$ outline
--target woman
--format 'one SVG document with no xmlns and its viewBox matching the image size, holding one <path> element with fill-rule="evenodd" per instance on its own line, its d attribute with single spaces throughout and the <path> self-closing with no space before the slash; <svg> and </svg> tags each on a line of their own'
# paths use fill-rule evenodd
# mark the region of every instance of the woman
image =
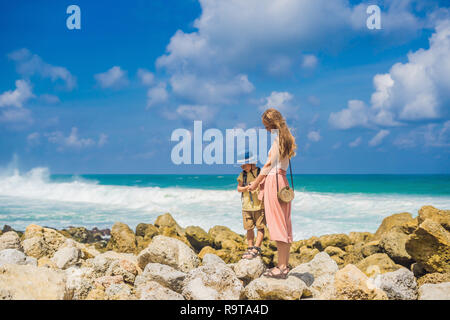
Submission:
<svg viewBox="0 0 450 320">
<path fill-rule="evenodd" d="M 278 185 L 280 190 L 289 184 L 286 178 L 286 171 L 289 165 L 289 159 L 294 156 L 296 147 L 295 140 L 286 124 L 285 120 L 279 111 L 271 108 L 266 110 L 262 116 L 262 122 L 267 131 L 277 130 L 278 134 L 269 151 L 267 162 L 261 170 L 260 175 L 249 185 L 249 190 L 253 191 L 261 184 L 261 193 L 264 198 L 264 205 L 267 225 L 269 230 L 270 240 L 276 241 L 278 253 L 278 262 L 277 266 L 267 271 L 264 275 L 269 277 L 278 278 L 286 278 L 289 271 L 288 264 L 289 258 L 290 246 L 293 240 L 292 232 L 291 213 L 291 203 L 284 203 L 279 201 L 277 197 L 277 179 L 276 175 L 278 172 Z"/>
</svg>

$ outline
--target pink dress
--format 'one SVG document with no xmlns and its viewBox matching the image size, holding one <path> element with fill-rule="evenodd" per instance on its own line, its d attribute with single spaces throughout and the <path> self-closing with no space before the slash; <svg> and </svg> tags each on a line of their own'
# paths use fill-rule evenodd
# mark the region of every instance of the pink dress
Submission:
<svg viewBox="0 0 450 320">
<path fill-rule="evenodd" d="M 291 203 L 283 203 L 279 201 L 277 197 L 276 170 L 278 170 L 278 184 L 280 189 L 288 185 L 288 181 L 285 174 L 289 164 L 289 159 L 287 158 L 279 160 L 279 154 L 278 139 L 276 139 L 269 150 L 268 159 L 266 163 L 267 166 L 262 169 L 260 174 L 266 175 L 260 185 L 260 192 L 259 197 L 263 197 L 267 225 L 269 232 L 270 239 L 274 241 L 281 241 L 287 243 L 293 242 L 291 215 Z"/>
</svg>

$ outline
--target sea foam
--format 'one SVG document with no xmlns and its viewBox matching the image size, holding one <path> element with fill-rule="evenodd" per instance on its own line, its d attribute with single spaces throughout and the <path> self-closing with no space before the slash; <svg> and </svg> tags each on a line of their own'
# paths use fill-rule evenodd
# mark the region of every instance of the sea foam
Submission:
<svg viewBox="0 0 450 320">
<path fill-rule="evenodd" d="M 8 224 L 18 229 L 23 229 L 31 223 L 61 228 L 73 225 L 91 227 L 111 227 L 114 222 L 119 221 L 127 223 L 133 228 L 140 222 L 153 223 L 157 216 L 169 211 L 181 226 L 198 225 L 206 230 L 215 225 L 224 225 L 239 233 L 243 233 L 240 197 L 236 190 L 208 190 L 196 188 L 124 186 L 114 185 L 102 185 L 95 181 L 75 176 L 68 181 L 60 182 L 51 181 L 48 168 L 35 168 L 23 174 L 16 170 L 0 175 L 0 224 Z M 418 209 L 424 205 L 432 205 L 436 207 L 446 209 L 450 208 L 450 197 L 443 197 L 408 195 L 348 193 L 328 193 L 296 191 L 293 203 L 292 218 L 294 240 L 303 239 L 315 235 L 355 231 L 375 231 L 385 216 L 401 212 L 409 212 L 416 216 Z"/>
</svg>

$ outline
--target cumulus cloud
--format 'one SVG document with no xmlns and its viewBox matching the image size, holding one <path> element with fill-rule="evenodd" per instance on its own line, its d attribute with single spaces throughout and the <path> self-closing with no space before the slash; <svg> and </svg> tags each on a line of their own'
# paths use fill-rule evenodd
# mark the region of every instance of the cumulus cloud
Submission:
<svg viewBox="0 0 450 320">
<path fill-rule="evenodd" d="M 407 55 L 408 62 L 394 64 L 388 73 L 375 75 L 373 79 L 375 90 L 371 97 L 371 106 L 366 106 L 360 101 L 352 106 L 350 100 L 348 108 L 335 113 L 331 113 L 329 119 L 330 124 L 339 129 L 347 129 L 359 126 L 365 127 L 369 125 L 376 126 L 400 126 L 408 122 L 434 120 L 442 118 L 445 114 L 443 109 L 450 103 L 450 54 L 450 20 L 438 22 L 435 32 L 429 40 L 429 49 L 420 49 Z"/>
<path fill-rule="evenodd" d="M 65 148 L 80 149 L 88 147 L 91 147 L 96 145 L 101 146 L 105 144 L 107 136 L 103 134 L 101 134 L 98 142 L 91 138 L 83 138 L 79 137 L 78 131 L 78 127 L 72 127 L 70 134 L 66 136 L 60 131 L 56 131 L 49 133 L 45 133 L 44 135 L 50 143 L 53 143 L 59 146 L 59 151 Z"/>
<path fill-rule="evenodd" d="M 58 66 L 54 66 L 43 61 L 42 58 L 35 54 L 32 54 L 28 49 L 24 48 L 23 49 L 17 50 L 9 54 L 8 57 L 16 63 L 16 68 L 18 73 L 24 77 L 28 78 L 35 75 L 38 75 L 43 78 L 49 78 L 53 82 L 60 80 L 64 82 L 67 89 L 70 90 L 74 89 L 76 86 L 76 79 L 66 68 Z"/>
<path fill-rule="evenodd" d="M 318 131 L 310 131 L 307 136 L 310 141 L 317 142 L 321 139 L 320 132 Z"/>
<path fill-rule="evenodd" d="M 15 107 L 19 108 L 23 107 L 24 103 L 31 98 L 35 97 L 32 91 L 31 85 L 27 81 L 23 80 L 18 80 L 15 82 L 16 88 L 15 90 L 9 90 L 5 92 L 0 95 L 0 107 Z"/>
<path fill-rule="evenodd" d="M 151 72 L 145 69 L 139 68 L 141 69 L 138 69 L 137 75 L 142 85 L 149 86 L 153 84 L 155 79 L 154 78 L 154 74 Z"/>
<path fill-rule="evenodd" d="M 242 74 L 238 74 L 233 77 L 209 76 L 200 76 L 194 73 L 178 73 L 170 78 L 170 84 L 173 92 L 179 97 L 192 103 L 207 104 L 227 104 L 235 101 L 236 98 L 244 94 L 249 93 L 254 89 L 253 85 L 248 79 L 247 75 Z"/>
<path fill-rule="evenodd" d="M 355 140 L 349 143 L 349 147 L 353 148 L 359 146 L 361 144 L 362 140 L 362 138 L 361 137 L 357 137 Z"/>
<path fill-rule="evenodd" d="M 349 100 L 347 108 L 335 113 L 332 112 L 329 117 L 329 123 L 334 127 L 338 129 L 343 129 L 343 130 L 359 126 L 363 127 L 367 127 L 369 122 L 369 118 L 367 112 L 367 108 L 364 102 L 359 100 Z"/>
<path fill-rule="evenodd" d="M 383 140 L 386 136 L 390 134 L 390 131 L 386 130 L 381 130 L 368 142 L 369 146 L 378 146 Z"/>
<path fill-rule="evenodd" d="M 301 65 L 303 68 L 312 69 L 316 67 L 318 63 L 318 60 L 316 56 L 312 55 L 303 55 L 302 61 Z"/>
<path fill-rule="evenodd" d="M 442 124 L 438 124 L 434 123 L 421 126 L 407 133 L 403 133 L 399 135 L 394 139 L 393 144 L 398 147 L 402 149 L 406 149 L 411 148 L 418 146 L 429 147 L 450 147 L 450 119 Z"/>
<path fill-rule="evenodd" d="M 275 2 L 271 0 L 224 1 L 218 0 L 200 0 L 202 13 L 194 22 L 195 31 L 190 33 L 179 30 L 172 36 L 164 54 L 157 59 L 156 66 L 167 70 L 171 77 L 170 84 L 175 95 L 195 104 L 220 104 L 233 102 L 236 96 L 249 93 L 254 89 L 248 75 L 252 70 L 263 71 L 270 75 L 278 75 L 291 71 L 293 65 L 303 65 L 309 69 L 317 64 L 317 58 L 313 55 L 301 55 L 304 51 L 321 50 L 325 47 L 332 47 L 352 29 L 350 18 L 352 8 L 344 1 L 308 0 L 288 0 L 281 2 Z M 199 88 L 207 90 L 189 90 L 192 88 Z M 337 41 L 327 41 L 331 37 Z"/>
<path fill-rule="evenodd" d="M 103 73 L 95 74 L 94 77 L 99 85 L 103 88 L 112 88 L 116 89 L 121 88 L 125 86 L 129 83 L 127 76 L 127 72 L 123 70 L 118 66 L 114 66 L 107 71 Z"/>
<path fill-rule="evenodd" d="M 158 104 L 162 104 L 168 101 L 169 95 L 166 89 L 166 84 L 162 82 L 157 85 L 149 89 L 147 93 L 147 108 L 149 108 L 153 106 Z"/>
<path fill-rule="evenodd" d="M 213 119 L 215 115 L 215 110 L 207 106 L 203 105 L 180 105 L 176 110 L 176 115 L 181 118 L 187 120 L 195 121 L 196 120 L 209 121 Z"/>
<path fill-rule="evenodd" d="M 260 111 L 264 111 L 269 108 L 274 108 L 281 112 L 285 116 L 297 116 L 296 112 L 299 108 L 293 104 L 293 100 L 294 96 L 290 93 L 286 91 L 283 92 L 273 91 L 269 94 L 271 95 L 263 99 L 264 105 L 260 106 Z"/>
</svg>

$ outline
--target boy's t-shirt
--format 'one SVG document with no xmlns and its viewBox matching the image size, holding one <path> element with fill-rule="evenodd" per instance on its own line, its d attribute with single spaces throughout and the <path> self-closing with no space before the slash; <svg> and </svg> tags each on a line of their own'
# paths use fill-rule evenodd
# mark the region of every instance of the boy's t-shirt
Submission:
<svg viewBox="0 0 450 320">
<path fill-rule="evenodd" d="M 256 191 L 251 192 L 252 196 L 250 199 L 250 193 L 249 191 L 243 192 L 242 201 L 242 210 L 249 211 L 256 211 L 260 210 L 264 208 L 263 202 L 258 199 L 259 187 L 255 190 Z M 248 185 L 255 180 L 258 174 L 258 172 L 257 168 L 254 169 L 247 172 L 247 185 Z M 243 172 L 241 172 L 237 179 L 238 182 L 243 182 Z"/>
</svg>

